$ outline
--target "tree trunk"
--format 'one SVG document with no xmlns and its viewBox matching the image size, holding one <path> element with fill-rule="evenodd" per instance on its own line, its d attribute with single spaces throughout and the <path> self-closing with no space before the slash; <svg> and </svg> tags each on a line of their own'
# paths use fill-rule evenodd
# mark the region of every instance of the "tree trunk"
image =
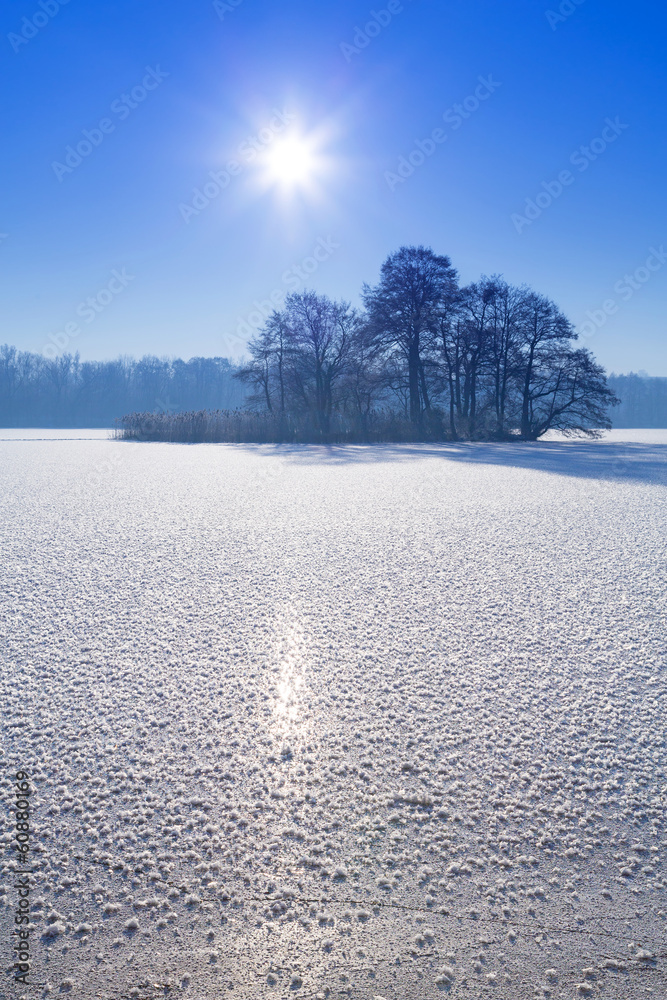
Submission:
<svg viewBox="0 0 667 1000">
<path fill-rule="evenodd" d="M 457 431 L 455 419 L 455 404 L 454 385 L 451 373 L 451 371 L 448 376 L 450 391 L 450 403 L 449 407 L 450 427 L 450 432 L 453 440 L 457 440 Z"/>
<path fill-rule="evenodd" d="M 409 347 L 408 364 L 409 406 L 409 413 L 411 422 L 419 425 L 421 414 L 419 380 L 419 341 L 415 338 Z"/>
<path fill-rule="evenodd" d="M 530 388 L 533 370 L 535 345 L 531 343 L 524 382 L 522 405 L 521 437 L 529 441 L 531 433 L 530 406 Z"/>
</svg>

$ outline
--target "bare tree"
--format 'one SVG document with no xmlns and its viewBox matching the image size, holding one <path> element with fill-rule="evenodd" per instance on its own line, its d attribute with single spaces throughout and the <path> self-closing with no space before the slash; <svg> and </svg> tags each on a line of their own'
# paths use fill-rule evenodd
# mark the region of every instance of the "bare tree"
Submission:
<svg viewBox="0 0 667 1000">
<path fill-rule="evenodd" d="M 343 400 L 344 404 L 358 420 L 362 432 L 367 431 L 371 414 L 376 407 L 381 404 L 386 394 L 388 385 L 387 374 L 380 351 L 367 324 L 361 317 L 357 317 L 348 361 Z"/>
<path fill-rule="evenodd" d="M 573 350 L 554 341 L 544 352 L 539 369 L 534 369 L 530 395 L 528 421 L 521 434 L 525 438 L 536 440 L 552 428 L 571 434 L 575 433 L 593 437 L 599 436 L 602 430 L 610 428 L 609 409 L 620 402 L 608 386 L 604 369 L 596 363 L 590 352 L 585 349 Z"/>
<path fill-rule="evenodd" d="M 511 286 L 500 277 L 494 276 L 489 280 L 494 290 L 491 306 L 489 348 L 490 375 L 492 380 L 493 406 L 495 421 L 494 436 L 501 438 L 505 437 L 507 432 L 507 417 L 512 415 L 513 391 L 519 369 L 519 349 L 521 321 L 525 308 L 525 300 L 528 293 L 528 289 Z"/>
<path fill-rule="evenodd" d="M 475 437 L 477 432 L 478 407 L 480 387 L 485 364 L 488 363 L 492 332 L 491 323 L 493 316 L 497 287 L 491 279 L 483 279 L 479 282 L 471 284 L 462 290 L 460 298 L 461 327 L 461 362 L 464 376 L 459 415 L 466 427 L 468 437 Z"/>
<path fill-rule="evenodd" d="M 465 346 L 464 327 L 460 305 L 460 294 L 450 302 L 444 304 L 438 309 L 434 329 L 434 348 L 439 364 L 441 379 L 441 393 L 448 401 L 450 435 L 455 441 L 459 435 L 459 425 L 458 420 L 462 414 L 462 399 L 463 361 Z"/>
<path fill-rule="evenodd" d="M 368 321 L 377 343 L 396 359 L 405 373 L 409 403 L 409 418 L 417 426 L 422 425 L 422 414 L 431 407 L 431 402 L 425 364 L 425 357 L 431 334 L 436 324 L 439 309 L 456 295 L 457 275 L 448 256 L 438 256 L 428 248 L 404 246 L 387 258 L 382 267 L 380 283 L 376 287 L 364 286 L 363 297 L 368 314 Z"/>
<path fill-rule="evenodd" d="M 519 344 L 521 371 L 521 404 L 520 431 L 523 438 L 529 439 L 534 434 L 531 416 L 535 403 L 550 391 L 547 387 L 554 355 L 554 347 L 565 348 L 576 336 L 570 322 L 551 300 L 534 292 L 529 292 L 525 297 L 520 324 Z"/>
<path fill-rule="evenodd" d="M 358 319 L 356 312 L 346 303 L 336 303 L 313 292 L 291 294 L 286 300 L 285 323 L 294 349 L 291 354 L 291 375 L 295 389 L 312 413 L 321 432 L 328 433 L 335 400 L 335 394 L 348 371 Z"/>
</svg>

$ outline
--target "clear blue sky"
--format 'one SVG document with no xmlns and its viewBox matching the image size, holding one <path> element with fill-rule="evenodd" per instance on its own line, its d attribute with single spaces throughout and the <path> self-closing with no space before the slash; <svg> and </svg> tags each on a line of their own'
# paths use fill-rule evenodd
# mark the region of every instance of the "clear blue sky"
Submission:
<svg viewBox="0 0 667 1000">
<path fill-rule="evenodd" d="M 533 0 L 472 0 L 468 4 L 426 0 L 387 3 L 244 0 L 191 0 L 96 1 L 16 0 L 3 8 L 0 40 L 3 119 L 0 264 L 3 281 L 0 341 L 41 352 L 55 337 L 90 360 L 130 354 L 239 356 L 254 302 L 303 284 L 294 270 L 319 247 L 317 269 L 304 279 L 308 287 L 356 302 L 362 281 L 376 282 L 383 257 L 403 243 L 423 243 L 450 255 L 464 282 L 495 271 L 553 296 L 577 326 L 594 318 L 585 341 L 610 370 L 667 375 L 665 304 L 667 256 L 641 271 L 653 248 L 667 247 L 665 176 L 667 17 L 662 3 L 566 0 L 557 21 L 558 4 Z M 290 190 L 260 184 L 265 174 L 243 144 L 272 124 L 276 144 L 278 127 L 305 135 L 313 156 L 305 187 Z M 182 207 L 232 159 L 239 165 L 226 188 L 195 216 Z M 396 181 L 398 164 L 439 128 L 436 149 L 404 179 Z M 79 165 L 65 151 L 83 141 L 86 129 L 98 143 Z M 526 201 L 542 194 L 530 224 L 525 223 Z M 373 9 L 381 22 L 347 47 L 370 20 Z M 467 119 L 444 113 L 467 100 Z M 553 181 L 569 170 L 562 194 Z M 79 306 L 93 296 L 96 310 Z M 290 120 L 281 126 L 276 109 Z"/>
</svg>

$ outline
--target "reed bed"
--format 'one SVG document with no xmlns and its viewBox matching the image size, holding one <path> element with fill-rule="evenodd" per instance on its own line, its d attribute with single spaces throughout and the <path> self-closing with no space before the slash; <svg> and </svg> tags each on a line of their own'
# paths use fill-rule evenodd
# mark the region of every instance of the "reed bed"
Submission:
<svg viewBox="0 0 667 1000">
<path fill-rule="evenodd" d="M 201 410 L 176 413 L 132 413 L 118 420 L 115 436 L 119 440 L 183 443 L 244 443 L 363 444 L 412 442 L 423 440 L 447 440 L 449 436 L 441 419 L 435 416 L 426 427 L 417 428 L 407 419 L 390 411 L 382 410 L 370 413 L 362 418 L 343 414 L 333 414 L 325 425 L 308 415 L 261 413 L 245 410 Z"/>
</svg>

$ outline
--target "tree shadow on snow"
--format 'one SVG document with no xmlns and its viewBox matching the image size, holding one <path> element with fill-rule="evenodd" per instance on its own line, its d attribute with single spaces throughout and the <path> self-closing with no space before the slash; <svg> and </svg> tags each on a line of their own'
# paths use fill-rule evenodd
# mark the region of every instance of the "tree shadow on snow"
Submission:
<svg viewBox="0 0 667 1000">
<path fill-rule="evenodd" d="M 667 444 L 571 440 L 534 442 L 371 445 L 279 445 L 241 446 L 261 455 L 281 457 L 299 465 L 371 465 L 428 459 L 479 465 L 490 465 L 529 469 L 558 475 L 590 479 L 629 481 L 667 485 Z"/>
</svg>

